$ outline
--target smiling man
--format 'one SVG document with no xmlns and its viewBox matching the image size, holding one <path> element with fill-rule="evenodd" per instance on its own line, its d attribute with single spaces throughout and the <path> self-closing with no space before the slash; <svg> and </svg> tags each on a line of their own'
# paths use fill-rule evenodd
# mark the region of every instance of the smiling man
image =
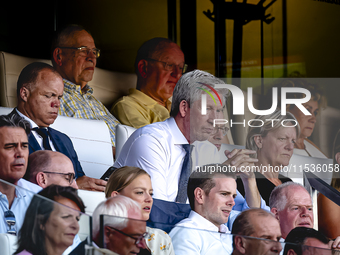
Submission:
<svg viewBox="0 0 340 255">
<path fill-rule="evenodd" d="M 229 233 L 228 227 L 224 224 L 228 222 L 229 215 L 232 222 L 239 213 L 231 210 L 235 203 L 234 199 L 236 196 L 236 187 L 235 174 L 231 172 L 217 173 L 201 172 L 197 171 L 192 173 L 189 179 L 188 186 L 188 194 L 190 205 L 192 210 L 187 218 L 181 221 L 173 228 L 169 234 L 172 239 L 173 244 L 176 255 L 199 254 L 230 254 L 232 251 L 232 242 Z"/>
<path fill-rule="evenodd" d="M 185 72 L 186 66 L 184 62 L 184 55 L 179 46 L 170 40 L 165 38 L 157 38 L 146 41 L 138 50 L 135 62 L 135 71 L 137 75 L 137 89 L 129 89 L 129 95 L 122 98 L 112 107 L 111 111 L 119 120 L 123 124 L 138 128 L 155 122 L 162 121 L 170 117 L 170 113 L 171 103 L 169 99 L 172 95 L 176 84 L 181 76 Z"/>
<path fill-rule="evenodd" d="M 93 96 L 93 89 L 88 84 L 92 79 L 97 61 L 97 59 L 100 55 L 100 50 L 96 48 L 93 37 L 85 29 L 79 26 L 73 25 L 65 28 L 57 35 L 52 46 L 53 50 L 52 62 L 54 67 L 57 71 L 62 76 L 64 84 L 64 94 L 61 99 L 61 103 L 59 113 L 61 115 L 78 118 L 93 119 L 103 120 L 107 125 L 110 132 L 113 154 L 115 156 L 115 126 L 120 123 L 108 110 L 102 103 Z"/>
</svg>

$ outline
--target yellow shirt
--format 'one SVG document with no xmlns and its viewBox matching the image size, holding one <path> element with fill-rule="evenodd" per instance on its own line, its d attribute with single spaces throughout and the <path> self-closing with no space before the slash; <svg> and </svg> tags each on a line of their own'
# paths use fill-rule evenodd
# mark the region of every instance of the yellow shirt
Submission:
<svg viewBox="0 0 340 255">
<path fill-rule="evenodd" d="M 134 127 L 135 128 L 139 128 L 152 123 L 156 122 L 160 122 L 165 120 L 170 117 L 169 111 L 171 107 L 171 103 L 168 99 L 167 108 L 159 104 L 153 99 L 142 92 L 136 89 L 129 89 L 129 95 L 125 96 L 118 100 L 119 101 L 112 106 L 111 112 L 122 124 Z"/>
</svg>

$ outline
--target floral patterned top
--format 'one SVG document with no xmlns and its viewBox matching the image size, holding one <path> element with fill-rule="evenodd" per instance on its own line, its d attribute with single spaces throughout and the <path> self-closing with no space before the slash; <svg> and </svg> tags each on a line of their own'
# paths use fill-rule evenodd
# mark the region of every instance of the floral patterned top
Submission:
<svg viewBox="0 0 340 255">
<path fill-rule="evenodd" d="M 150 238 L 146 239 L 146 243 L 152 254 L 153 255 L 175 255 L 174 249 L 172 243 L 170 236 L 167 233 L 160 229 L 154 228 L 146 227 L 146 231 L 150 234 Z"/>
</svg>

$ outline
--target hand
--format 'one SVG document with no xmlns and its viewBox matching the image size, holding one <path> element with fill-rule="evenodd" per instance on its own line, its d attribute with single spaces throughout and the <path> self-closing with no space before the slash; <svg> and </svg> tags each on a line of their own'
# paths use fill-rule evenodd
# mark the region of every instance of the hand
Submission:
<svg viewBox="0 0 340 255">
<path fill-rule="evenodd" d="M 103 192 L 105 191 L 105 187 L 107 183 L 106 181 L 99 179 L 92 178 L 84 175 L 84 176 L 77 178 L 76 181 L 79 188 L 80 189 L 88 190 L 93 191 L 99 191 Z"/>
<path fill-rule="evenodd" d="M 330 249 L 340 249 L 340 236 L 339 236 L 333 241 L 334 240 L 329 241 L 328 245 Z"/>
<path fill-rule="evenodd" d="M 248 168 L 252 168 L 254 166 L 254 162 L 258 162 L 258 159 L 254 158 L 252 158 L 248 155 L 257 153 L 256 152 L 256 151 L 245 149 L 235 149 L 231 151 L 231 152 L 227 150 L 226 149 L 225 154 L 228 158 L 228 160 L 223 163 L 222 164 L 231 166 L 236 168 L 237 172 L 240 173 L 241 178 L 242 177 L 252 177 L 254 172 L 250 171 L 243 171 L 241 170 L 246 170 L 245 167 L 248 169 Z"/>
</svg>

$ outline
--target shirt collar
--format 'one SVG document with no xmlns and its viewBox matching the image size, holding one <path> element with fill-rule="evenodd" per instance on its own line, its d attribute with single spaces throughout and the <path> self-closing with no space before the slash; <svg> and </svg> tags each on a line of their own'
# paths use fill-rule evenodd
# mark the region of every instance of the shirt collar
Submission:
<svg viewBox="0 0 340 255">
<path fill-rule="evenodd" d="M 159 104 L 152 98 L 139 90 L 132 88 L 133 89 L 129 89 L 129 95 L 137 101 L 144 105 L 150 106 Z M 171 103 L 168 99 L 167 102 L 167 106 L 171 105 Z"/>
<path fill-rule="evenodd" d="M 84 94 L 83 92 L 82 93 L 81 87 L 80 85 L 76 85 L 76 84 L 68 80 L 63 78 L 64 86 L 64 90 L 69 91 L 77 91 L 82 94 Z M 85 87 L 86 88 L 86 92 L 85 94 L 89 94 L 93 94 L 93 89 L 94 88 L 90 87 L 87 83 Z"/>
<path fill-rule="evenodd" d="M 229 231 L 228 227 L 223 224 L 219 226 L 221 227 L 219 228 L 216 226 L 211 222 L 199 214 L 192 210 L 189 215 L 188 218 L 192 219 L 195 222 L 199 222 L 200 228 L 210 231 L 228 233 Z"/>
<path fill-rule="evenodd" d="M 164 121 L 166 121 L 168 125 L 172 136 L 174 140 L 174 144 L 188 144 L 188 142 L 184 135 L 183 134 L 178 127 L 176 122 L 174 118 L 172 117 L 171 117 Z"/>
<path fill-rule="evenodd" d="M 31 129 L 38 127 L 38 125 L 33 121 L 29 118 L 23 114 L 16 108 L 15 107 L 16 112 L 27 121 L 30 123 Z"/>
</svg>

